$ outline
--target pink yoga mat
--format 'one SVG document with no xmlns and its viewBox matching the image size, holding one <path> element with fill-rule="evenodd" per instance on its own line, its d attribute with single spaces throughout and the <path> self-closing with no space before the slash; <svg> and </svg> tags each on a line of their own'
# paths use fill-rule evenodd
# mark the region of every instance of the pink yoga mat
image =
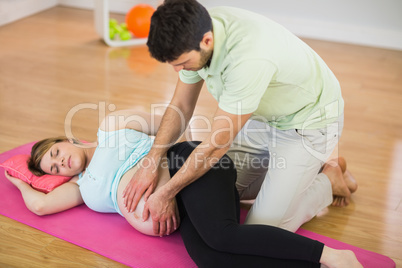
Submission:
<svg viewBox="0 0 402 268">
<path fill-rule="evenodd" d="M 187 253 L 182 240 L 178 232 L 164 238 L 146 236 L 138 232 L 127 223 L 124 218 L 117 214 L 105 214 L 94 212 L 83 205 L 64 212 L 46 216 L 36 216 L 27 209 L 20 194 L 18 189 L 5 178 L 3 169 L 0 169 L 0 176 L 0 214 L 82 247 L 129 266 L 140 268 L 177 267 L 190 268 L 196 266 Z M 296 232 L 310 238 L 321 241 L 329 246 L 340 249 L 348 249 L 353 250 L 364 267 L 382 268 L 395 267 L 394 261 L 386 256 L 352 246 L 342 242 L 308 231 L 300 229 Z M 0 164 L 15 154 L 29 154 L 33 143 L 29 143 L 4 153 L 0 154 Z M 245 210 L 241 214 L 245 217 Z"/>
</svg>

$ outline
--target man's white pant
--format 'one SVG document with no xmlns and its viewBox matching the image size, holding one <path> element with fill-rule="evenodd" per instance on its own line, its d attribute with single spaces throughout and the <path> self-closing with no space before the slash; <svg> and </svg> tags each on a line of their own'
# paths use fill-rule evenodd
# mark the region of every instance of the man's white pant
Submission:
<svg viewBox="0 0 402 268">
<path fill-rule="evenodd" d="M 231 157 L 235 164 L 238 176 L 236 184 L 241 199 L 245 200 L 256 199 L 246 218 L 246 224 L 266 224 L 283 228 L 294 232 L 304 223 L 312 218 L 320 211 L 332 203 L 332 189 L 328 177 L 320 171 L 324 162 L 328 159 L 338 142 L 343 128 L 343 114 L 335 123 L 329 124 L 326 128 L 310 130 L 295 129 L 287 130 L 279 130 L 263 122 L 250 119 L 235 139 L 231 148 L 227 154 Z"/>
</svg>

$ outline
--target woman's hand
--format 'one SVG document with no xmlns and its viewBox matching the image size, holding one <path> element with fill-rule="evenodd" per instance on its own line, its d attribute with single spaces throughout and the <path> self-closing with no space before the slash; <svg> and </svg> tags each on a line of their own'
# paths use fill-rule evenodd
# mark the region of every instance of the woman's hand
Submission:
<svg viewBox="0 0 402 268">
<path fill-rule="evenodd" d="M 26 206 L 32 212 L 39 216 L 51 214 L 63 211 L 79 205 L 83 203 L 83 200 L 80 193 L 78 185 L 75 183 L 78 177 L 73 177 L 70 181 L 63 184 L 56 188 L 48 194 L 38 191 L 33 188 L 27 183 L 21 180 L 10 175 L 6 172 L 5 176 L 19 189 L 21 193 Z"/>
<path fill-rule="evenodd" d="M 5 170 L 5 175 L 8 180 L 14 185 L 18 188 L 22 185 L 29 185 L 29 184 L 20 179 L 17 178 L 12 176 L 6 171 Z"/>
</svg>

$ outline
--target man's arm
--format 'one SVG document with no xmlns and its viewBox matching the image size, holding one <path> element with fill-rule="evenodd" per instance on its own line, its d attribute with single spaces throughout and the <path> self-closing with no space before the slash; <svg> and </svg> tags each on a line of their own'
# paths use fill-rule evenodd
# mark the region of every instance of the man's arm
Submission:
<svg viewBox="0 0 402 268">
<path fill-rule="evenodd" d="M 150 156 L 162 157 L 167 151 L 177 140 L 185 130 L 193 114 L 204 80 L 194 84 L 185 84 L 179 78 L 174 95 L 169 105 L 166 110 L 154 142 L 154 144 L 149 153 Z"/>
<path fill-rule="evenodd" d="M 144 195 L 145 201 L 155 189 L 158 179 L 157 166 L 161 159 L 174 142 L 179 138 L 186 128 L 191 118 L 203 84 L 203 80 L 195 84 L 185 84 L 179 78 L 172 100 L 163 117 L 153 145 L 150 151 L 146 157 L 152 165 L 150 165 L 146 168 L 142 167 L 137 171 L 130 182 L 125 189 L 123 194 L 125 199 L 125 204 L 129 212 L 130 211 L 134 211 L 141 197 Z"/>
<path fill-rule="evenodd" d="M 150 213 L 154 222 L 163 221 L 166 216 L 166 206 L 176 195 L 179 191 L 199 178 L 212 168 L 228 150 L 233 140 L 252 114 L 240 115 L 236 115 L 228 113 L 218 108 L 215 115 L 211 133 L 208 136 L 201 144 L 197 146 L 179 171 L 173 176 L 169 182 L 160 188 L 151 195 L 145 205 L 143 216 L 144 220 L 148 218 Z"/>
</svg>

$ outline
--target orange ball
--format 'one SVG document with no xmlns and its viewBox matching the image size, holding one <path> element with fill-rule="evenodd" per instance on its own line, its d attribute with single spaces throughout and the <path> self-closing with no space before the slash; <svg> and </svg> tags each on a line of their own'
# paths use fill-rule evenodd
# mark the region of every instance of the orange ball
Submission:
<svg viewBox="0 0 402 268">
<path fill-rule="evenodd" d="M 154 12 L 155 12 L 155 8 L 147 4 L 139 4 L 135 6 L 126 14 L 126 22 L 128 30 L 133 33 L 135 37 L 142 38 L 148 37 L 149 32 L 150 28 L 151 18 Z"/>
</svg>

